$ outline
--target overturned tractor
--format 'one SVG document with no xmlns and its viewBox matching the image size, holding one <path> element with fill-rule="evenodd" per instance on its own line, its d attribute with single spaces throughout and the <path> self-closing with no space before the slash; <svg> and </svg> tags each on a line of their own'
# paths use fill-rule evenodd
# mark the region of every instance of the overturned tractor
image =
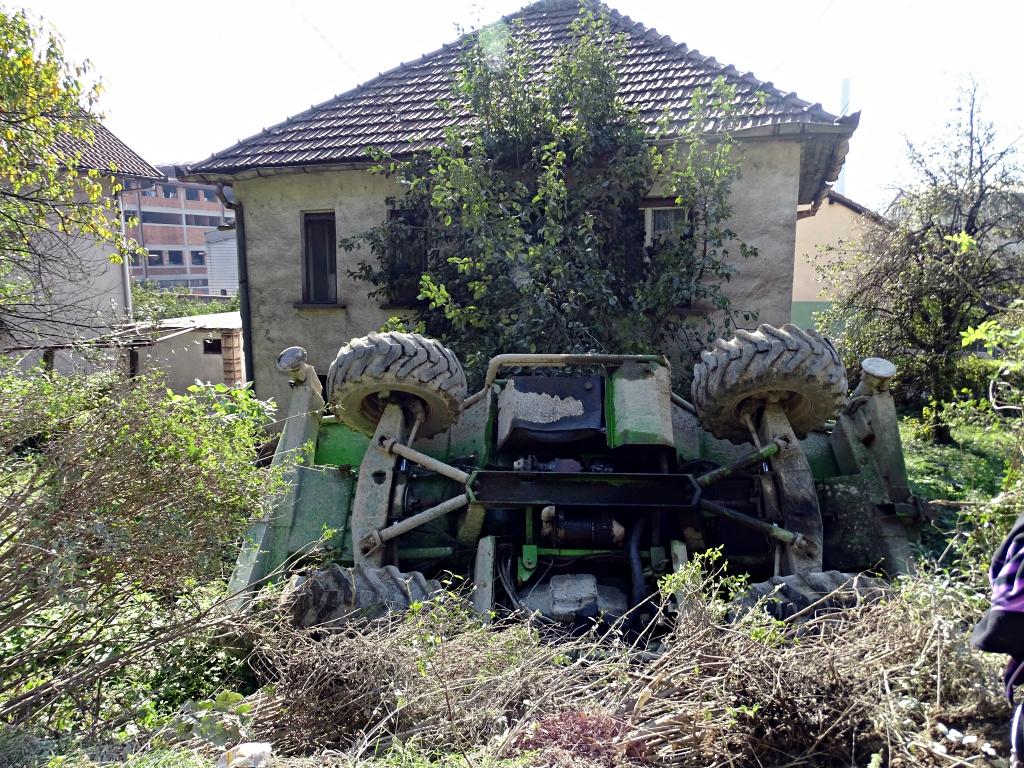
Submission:
<svg viewBox="0 0 1024 768">
<path fill-rule="evenodd" d="M 720 546 L 734 571 L 748 572 L 761 594 L 773 588 L 784 600 L 783 610 L 798 611 L 857 571 L 900 573 L 909 567 L 923 512 L 909 488 L 889 383 L 896 370 L 880 358 L 864 360 L 862 379 L 849 397 L 845 369 L 830 342 L 811 331 L 763 326 L 714 343 L 693 371 L 692 403 L 672 392 L 669 364 L 662 356 L 504 354 L 490 360 L 482 390 L 468 397 L 465 375 L 457 357 L 438 342 L 416 334 L 376 333 L 346 343 L 329 369 L 325 393 L 302 348 L 288 348 L 278 359 L 278 368 L 291 379 L 292 393 L 274 462 L 287 463 L 289 484 L 269 518 L 253 522 L 233 576 L 232 590 L 251 588 L 287 564 L 295 564 L 292 611 L 303 625 L 326 623 L 360 609 L 370 613 L 401 607 L 429 595 L 440 572 L 462 573 L 473 582 L 473 605 L 485 615 L 498 608 L 536 612 L 556 621 L 573 623 L 620 617 L 647 599 L 658 577 L 679 567 L 693 553 Z M 327 531 L 331 568 L 302 574 L 302 554 Z M 526 375 L 555 367 L 559 375 Z"/>
</svg>

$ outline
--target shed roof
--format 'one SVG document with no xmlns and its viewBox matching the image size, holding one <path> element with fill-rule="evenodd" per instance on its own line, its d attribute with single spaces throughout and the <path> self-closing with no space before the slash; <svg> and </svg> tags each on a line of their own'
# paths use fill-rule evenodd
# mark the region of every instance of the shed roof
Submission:
<svg viewBox="0 0 1024 768">
<path fill-rule="evenodd" d="M 223 312 L 164 319 L 154 324 L 162 330 L 183 329 L 208 330 L 236 330 L 242 328 L 240 311 Z"/>
<path fill-rule="evenodd" d="M 401 157 L 438 145 L 451 121 L 437 102 L 451 97 L 451 82 L 463 52 L 476 41 L 477 33 L 471 33 L 414 61 L 403 64 L 347 92 L 326 101 L 192 165 L 181 169 L 182 178 L 206 181 L 253 175 L 260 169 L 326 166 L 365 162 L 371 146 Z M 613 31 L 625 33 L 627 53 L 618 63 L 619 95 L 634 110 L 653 135 L 665 111 L 684 120 L 694 89 L 710 87 L 719 75 L 736 88 L 737 108 L 730 131 L 748 137 L 790 135 L 806 137 L 801 170 L 800 203 L 817 203 L 840 170 L 859 116 L 839 117 L 757 78 L 751 73 L 742 73 L 616 12 L 588 0 L 588 4 L 607 10 Z M 579 0 L 540 0 L 505 18 L 504 23 L 518 22 L 536 38 L 541 67 L 548 63 L 557 48 L 571 40 L 570 25 L 579 13 Z M 460 118 L 468 124 L 472 116 L 466 111 Z"/>
</svg>

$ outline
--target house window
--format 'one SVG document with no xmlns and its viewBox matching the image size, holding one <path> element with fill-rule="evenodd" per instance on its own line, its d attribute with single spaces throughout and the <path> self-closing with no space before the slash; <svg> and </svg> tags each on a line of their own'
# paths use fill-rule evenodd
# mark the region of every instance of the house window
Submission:
<svg viewBox="0 0 1024 768">
<path fill-rule="evenodd" d="M 148 252 L 148 257 L 147 261 L 149 266 L 163 266 L 163 252 L 158 250 L 152 250 Z"/>
<path fill-rule="evenodd" d="M 677 206 L 667 207 L 651 207 L 645 208 L 645 245 L 652 245 L 655 241 L 663 239 L 677 233 L 684 235 L 688 233 L 691 221 L 689 209 Z"/>
<path fill-rule="evenodd" d="M 337 304 L 336 250 L 335 217 L 333 213 L 304 213 L 303 224 L 303 303 Z"/>
<path fill-rule="evenodd" d="M 206 262 L 205 261 L 205 257 L 206 255 L 204 251 L 190 250 L 191 264 L 194 266 L 204 266 Z"/>
<path fill-rule="evenodd" d="M 219 355 L 222 354 L 222 346 L 220 338 L 212 339 L 213 338 L 203 339 L 203 354 L 215 354 Z"/>
<path fill-rule="evenodd" d="M 184 266 L 184 258 L 183 251 L 177 250 L 170 250 L 167 252 L 168 260 L 168 264 L 172 266 Z"/>
<path fill-rule="evenodd" d="M 177 191 L 175 187 L 170 185 L 161 185 L 160 188 L 163 197 L 172 199 L 177 197 L 176 191 Z"/>
<path fill-rule="evenodd" d="M 391 290 L 387 304 L 395 306 L 414 306 L 419 302 L 420 278 L 426 270 L 427 244 L 425 229 L 412 210 L 406 209 L 389 209 L 388 220 L 393 223 L 390 228 L 391 250 L 388 261 L 388 267 L 391 273 L 390 280 Z"/>
<path fill-rule="evenodd" d="M 207 202 L 216 202 L 217 198 L 216 191 L 209 189 L 203 189 L 203 199 Z"/>
<path fill-rule="evenodd" d="M 186 200 L 196 201 L 200 200 L 200 190 L 196 188 L 191 187 L 187 187 L 185 190 Z"/>
</svg>

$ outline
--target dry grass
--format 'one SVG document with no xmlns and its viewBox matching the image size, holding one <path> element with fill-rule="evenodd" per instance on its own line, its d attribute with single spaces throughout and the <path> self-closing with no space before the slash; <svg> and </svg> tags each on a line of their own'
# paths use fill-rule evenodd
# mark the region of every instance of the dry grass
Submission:
<svg viewBox="0 0 1024 768">
<path fill-rule="evenodd" d="M 349 624 L 343 633 L 300 631 L 274 623 L 260 626 L 255 667 L 271 683 L 255 699 L 253 737 L 271 741 L 280 755 L 332 755 L 335 764 L 421 765 L 399 757 L 412 748 L 418 758 L 477 767 L 509 759 L 533 766 L 685 765 L 690 766 L 986 765 L 981 748 L 989 740 L 1003 756 L 1002 734 L 1009 711 L 999 696 L 998 661 L 970 651 L 966 639 L 972 617 L 960 586 L 933 574 L 908 580 L 885 601 L 816 616 L 798 627 L 779 623 L 756 611 L 734 625 L 725 621 L 725 603 L 716 597 L 715 582 L 692 574 L 677 583 L 687 607 L 653 646 L 627 642 L 617 629 L 570 637 L 518 622 L 481 626 L 454 597 L 404 618 Z M 979 738 L 956 742 L 942 739 L 940 722 Z"/>
</svg>

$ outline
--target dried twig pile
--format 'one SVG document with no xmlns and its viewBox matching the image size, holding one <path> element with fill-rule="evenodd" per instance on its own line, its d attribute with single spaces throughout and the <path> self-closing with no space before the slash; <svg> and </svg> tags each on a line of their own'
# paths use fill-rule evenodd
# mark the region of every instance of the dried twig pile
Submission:
<svg viewBox="0 0 1024 768">
<path fill-rule="evenodd" d="M 997 664 L 968 649 L 964 619 L 941 609 L 946 602 L 937 580 L 920 576 L 882 602 L 815 616 L 799 627 L 779 623 L 756 611 L 734 624 L 725 622 L 725 608 L 709 582 L 690 585 L 683 610 L 654 647 L 627 643 L 619 629 L 554 639 L 524 623 L 482 627 L 452 598 L 409 617 L 350 624 L 342 634 L 300 630 L 277 625 L 263 627 L 257 643 L 257 669 L 274 683 L 257 698 L 255 733 L 286 754 L 315 754 L 328 747 L 354 758 L 412 742 L 426 754 L 502 757 L 531 752 L 530 765 L 616 766 L 638 764 L 712 766 L 869 765 L 933 765 L 983 764 L 982 743 L 940 745 L 937 724 L 1002 724 L 1008 711 L 999 698 Z M 999 739 L 995 730 L 981 739 Z"/>
</svg>

